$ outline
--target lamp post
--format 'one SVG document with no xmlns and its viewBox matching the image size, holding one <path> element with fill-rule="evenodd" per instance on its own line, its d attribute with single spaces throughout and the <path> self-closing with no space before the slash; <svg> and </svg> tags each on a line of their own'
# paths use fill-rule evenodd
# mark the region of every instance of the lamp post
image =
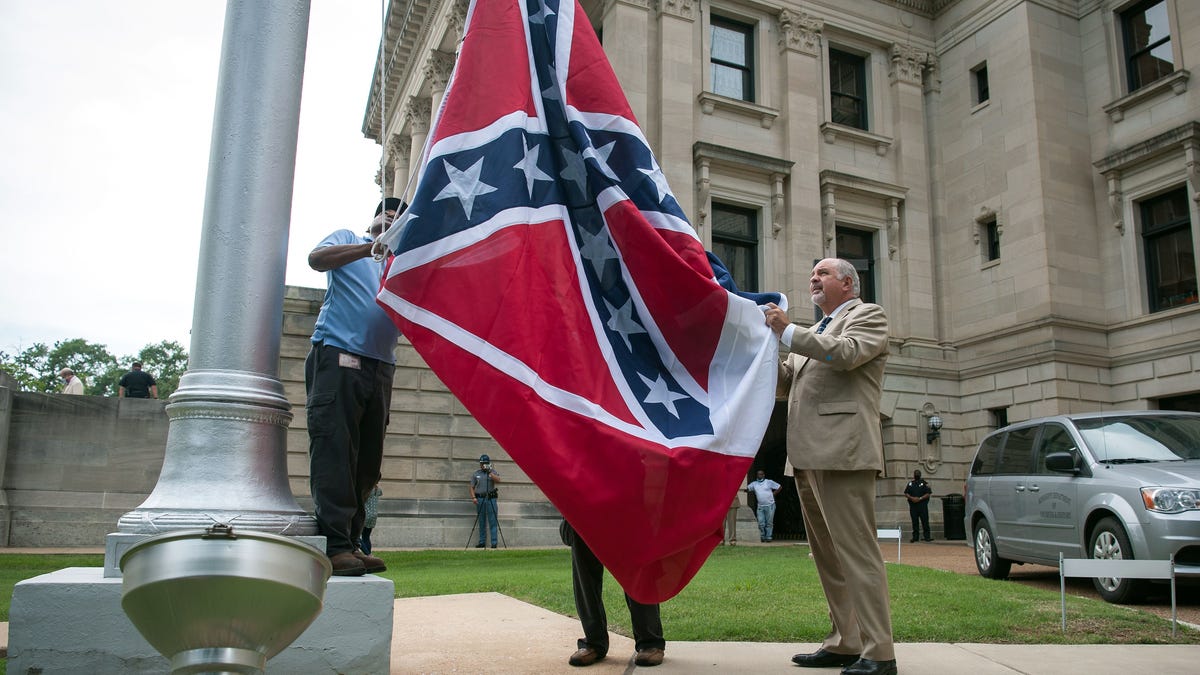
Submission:
<svg viewBox="0 0 1200 675">
<path fill-rule="evenodd" d="M 188 371 L 165 409 L 170 419 L 162 471 L 154 490 L 139 507 L 118 519 L 118 535 L 152 535 L 179 529 L 204 528 L 220 522 L 242 529 L 294 536 L 317 534 L 315 520 L 298 506 L 288 483 L 285 434 L 292 415 L 278 375 L 284 284 L 301 94 L 310 7 L 308 0 L 230 1 L 227 8 L 208 174 Z M 108 546 L 106 568 L 116 567 L 109 555 L 120 556 L 120 547 Z"/>
<path fill-rule="evenodd" d="M 926 435 L 927 443 L 932 444 L 936 439 L 940 438 L 940 430 L 943 426 L 943 422 L 940 416 L 934 414 L 928 418 L 927 424 L 928 430 Z"/>
</svg>

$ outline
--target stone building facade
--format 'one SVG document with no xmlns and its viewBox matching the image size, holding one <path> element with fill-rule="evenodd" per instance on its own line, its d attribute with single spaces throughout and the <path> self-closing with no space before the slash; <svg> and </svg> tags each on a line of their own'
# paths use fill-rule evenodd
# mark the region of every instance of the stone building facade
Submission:
<svg viewBox="0 0 1200 675">
<path fill-rule="evenodd" d="M 1195 253 L 1200 247 L 1200 99 L 1189 72 L 1200 60 L 1200 3 L 1177 0 L 584 0 L 583 7 L 601 39 L 629 101 L 679 201 L 707 246 L 723 255 L 743 288 L 787 292 L 799 324 L 814 320 L 806 285 L 813 260 L 835 255 L 853 260 L 864 276 L 865 296 L 887 308 L 893 334 L 883 399 L 886 470 L 878 485 L 880 522 L 907 522 L 901 491 L 912 470 L 920 467 L 939 495 L 960 492 L 975 445 L 986 432 L 1004 423 L 1047 414 L 1107 409 L 1200 408 L 1200 324 Z M 380 181 L 388 194 L 410 196 L 416 164 L 449 79 L 466 15 L 466 0 L 393 1 L 362 129 L 384 147 Z M 478 453 L 500 451 L 411 352 L 402 345 L 386 479 L 422 500 L 451 500 Z M 526 481 L 512 486 L 512 503 L 540 509 L 540 492 Z M 286 337 L 284 369 L 299 373 L 302 346 Z M 773 469 L 783 464 L 777 442 L 759 458 Z M 289 303 L 320 300 L 292 288 Z"/>
</svg>

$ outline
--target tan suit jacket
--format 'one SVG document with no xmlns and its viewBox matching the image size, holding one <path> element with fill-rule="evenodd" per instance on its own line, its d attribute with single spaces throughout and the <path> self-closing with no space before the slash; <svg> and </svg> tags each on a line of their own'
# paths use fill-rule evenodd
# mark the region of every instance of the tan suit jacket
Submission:
<svg viewBox="0 0 1200 675">
<path fill-rule="evenodd" d="M 886 315 L 880 306 L 855 299 L 845 306 L 819 335 L 812 329 L 794 328 L 789 353 L 780 363 L 780 381 L 789 382 L 787 444 L 789 460 L 796 470 L 883 470 L 880 406 L 882 380 L 888 352 L 888 325 Z"/>
</svg>

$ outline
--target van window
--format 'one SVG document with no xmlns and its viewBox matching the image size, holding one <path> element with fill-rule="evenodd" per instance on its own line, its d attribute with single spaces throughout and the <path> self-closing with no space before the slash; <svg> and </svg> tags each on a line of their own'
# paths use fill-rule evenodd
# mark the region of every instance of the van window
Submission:
<svg viewBox="0 0 1200 675">
<path fill-rule="evenodd" d="M 1001 452 L 1001 456 L 996 468 L 996 474 L 1027 474 L 1031 472 L 1034 443 L 1039 426 L 1032 426 L 1009 431 Z"/>
<path fill-rule="evenodd" d="M 1038 474 L 1055 474 L 1045 467 L 1045 459 L 1049 454 L 1059 452 L 1070 452 L 1074 450 L 1073 454 L 1078 455 L 1074 440 L 1066 428 L 1058 424 L 1046 424 L 1043 428 L 1036 455 L 1036 469 Z"/>
<path fill-rule="evenodd" d="M 971 468 L 971 475 L 990 475 L 995 473 L 996 463 L 999 448 L 1004 434 L 994 434 L 984 439 L 978 451 Z"/>
</svg>

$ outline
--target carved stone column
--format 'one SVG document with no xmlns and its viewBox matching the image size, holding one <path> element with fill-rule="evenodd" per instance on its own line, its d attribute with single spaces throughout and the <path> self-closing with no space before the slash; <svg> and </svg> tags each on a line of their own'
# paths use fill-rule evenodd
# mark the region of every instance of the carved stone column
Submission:
<svg viewBox="0 0 1200 675">
<path fill-rule="evenodd" d="M 404 113 L 410 134 L 410 152 L 408 166 L 410 172 L 417 172 L 418 176 L 422 168 L 422 154 L 431 123 L 431 98 L 411 97 L 404 107 Z M 410 204 L 412 200 L 412 193 L 406 190 L 402 198 Z"/>
<path fill-rule="evenodd" d="M 802 11 L 786 9 L 778 14 L 780 55 L 785 86 L 781 118 L 783 122 L 785 159 L 795 162 L 790 178 L 780 186 L 778 211 L 781 219 L 772 225 L 780 229 L 773 234 L 782 241 L 776 248 L 776 268 L 782 272 L 781 288 L 801 303 L 807 296 L 807 277 L 813 252 L 827 248 L 819 175 L 821 138 L 817 132 L 824 107 L 821 50 L 823 21 Z"/>
<path fill-rule="evenodd" d="M 651 12 L 650 0 L 609 0 L 602 14 L 604 35 L 608 38 L 604 47 L 607 56 L 626 96 L 631 110 L 642 126 L 648 123 L 649 81 L 648 69 L 650 45 L 649 32 Z M 643 128 L 644 133 L 649 134 L 657 130 Z M 653 144 L 658 139 L 649 139 Z"/>
<path fill-rule="evenodd" d="M 390 159 L 389 164 L 392 175 L 391 189 L 389 196 L 398 196 L 403 194 L 407 188 L 410 175 L 409 171 L 411 152 L 411 138 L 400 134 L 394 134 L 389 137 L 387 148 L 387 153 Z"/>
<path fill-rule="evenodd" d="M 431 88 L 431 109 L 435 115 L 439 108 L 453 70 L 456 60 L 455 54 L 437 50 L 432 50 L 425 65 L 424 74 Z"/>
<path fill-rule="evenodd" d="M 659 125 L 656 154 L 659 164 L 670 185 L 680 187 L 694 184 L 692 146 L 695 139 L 694 111 L 697 93 L 693 85 L 696 55 L 693 40 L 698 9 L 696 0 L 658 0 L 658 11 L 661 63 L 659 90 L 661 95 Z M 691 217 L 695 215 L 692 190 L 675 190 L 675 196 L 683 212 Z"/>
<path fill-rule="evenodd" d="M 894 331 L 905 338 L 933 342 L 939 334 L 935 297 L 939 291 L 930 272 L 935 266 L 935 249 L 937 245 L 932 233 L 933 205 L 933 178 L 929 148 L 929 130 L 926 109 L 926 77 L 932 78 L 932 54 L 915 45 L 895 43 L 891 46 L 889 78 L 891 84 L 893 149 L 897 175 L 902 177 L 907 192 L 903 202 L 904 223 L 901 228 L 898 212 L 899 203 L 889 206 L 888 255 L 893 264 L 886 266 L 886 278 L 881 280 L 892 289 L 898 311 L 892 313 Z"/>
</svg>

